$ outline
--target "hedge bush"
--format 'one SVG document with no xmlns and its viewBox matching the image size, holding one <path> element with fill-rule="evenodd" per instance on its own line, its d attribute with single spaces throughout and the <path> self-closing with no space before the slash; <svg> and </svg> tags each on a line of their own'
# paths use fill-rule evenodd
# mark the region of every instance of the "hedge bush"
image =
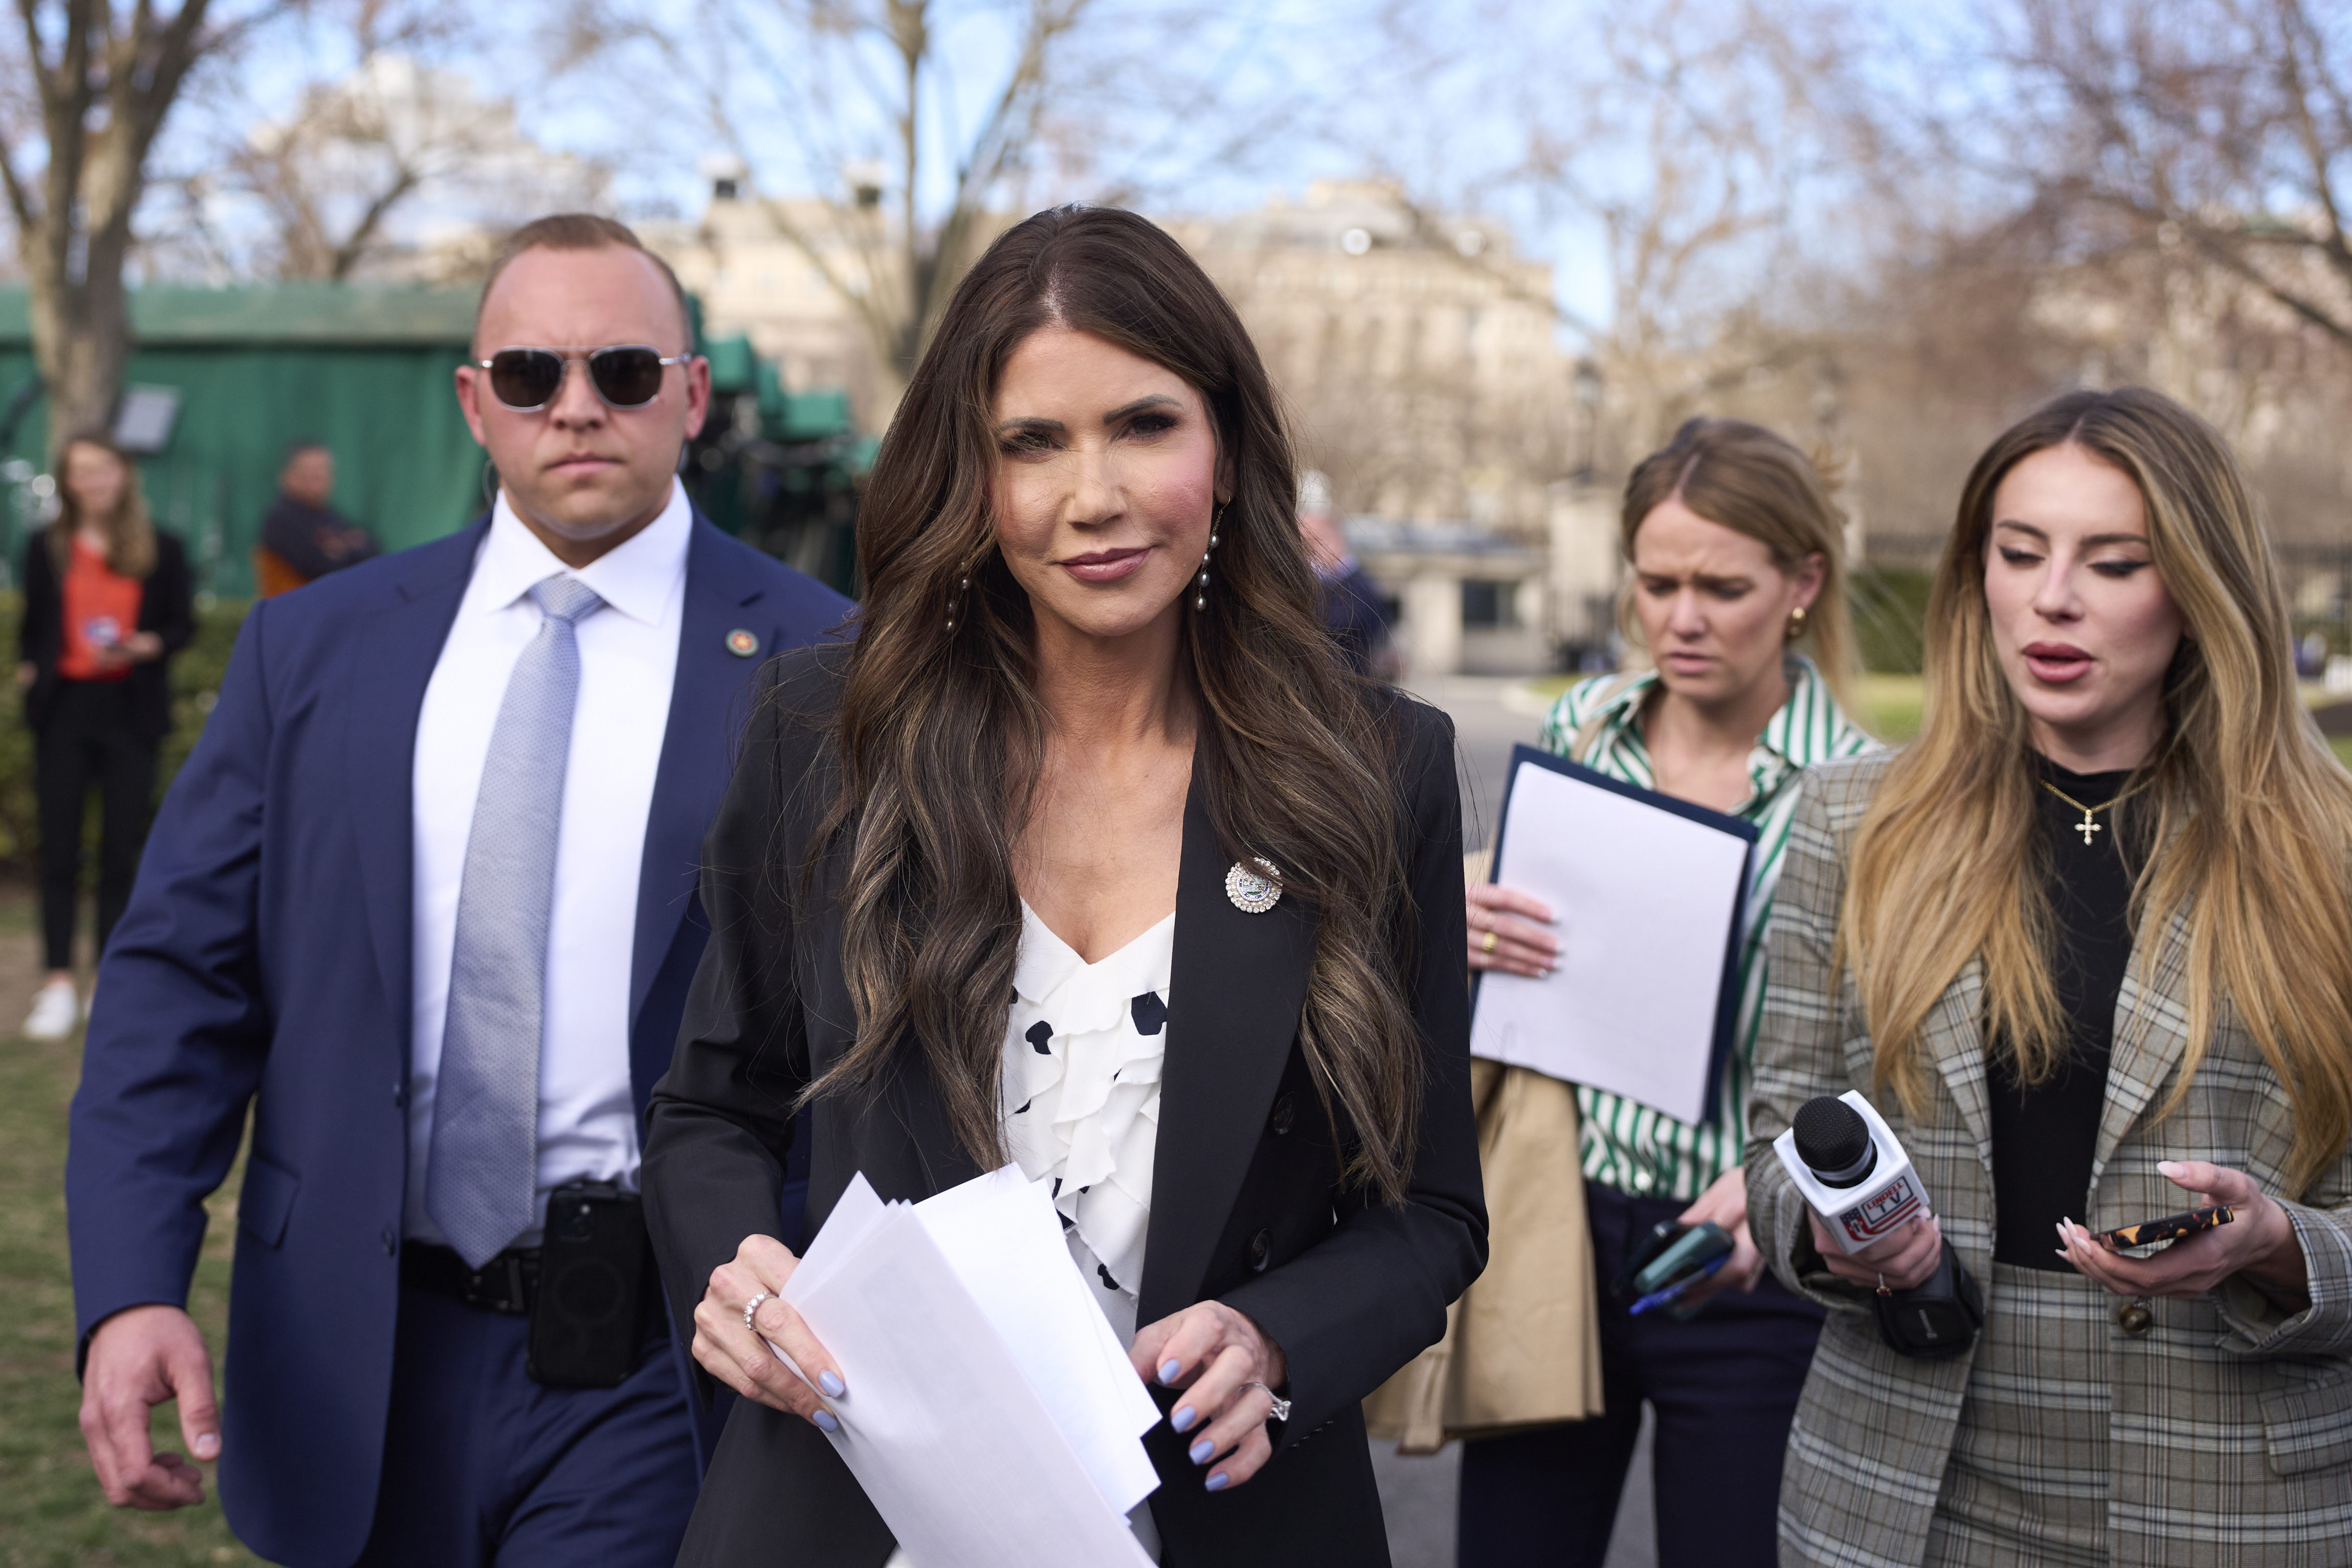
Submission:
<svg viewBox="0 0 2352 1568">
<path fill-rule="evenodd" d="M 250 601 L 223 600 L 207 605 L 200 601 L 193 642 L 170 664 L 173 727 L 162 747 L 156 792 L 159 801 L 200 734 L 224 678 L 229 655 Z M 29 877 L 35 870 L 37 840 L 32 737 L 24 721 L 21 694 L 10 680 L 0 722 L 0 868 Z M 0 596 L 0 650 L 5 650 L 7 668 L 15 668 L 22 597 L 12 593 Z M 87 825 L 90 847 L 95 850 L 98 820 L 94 798 Z"/>
<path fill-rule="evenodd" d="M 1925 570 L 1864 564 L 1852 574 L 1848 597 L 1849 611 L 1855 628 L 1858 657 L 1864 670 L 1876 674 L 1917 674 L 1924 667 L 1923 630 L 1932 574 Z"/>
</svg>

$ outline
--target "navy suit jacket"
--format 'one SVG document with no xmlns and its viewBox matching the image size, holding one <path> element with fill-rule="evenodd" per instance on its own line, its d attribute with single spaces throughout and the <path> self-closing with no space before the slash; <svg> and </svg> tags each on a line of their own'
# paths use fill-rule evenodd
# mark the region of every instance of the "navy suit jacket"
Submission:
<svg viewBox="0 0 2352 1568">
<path fill-rule="evenodd" d="M 226 1177 L 251 1105 L 254 1140 L 237 1209 L 219 1487 L 231 1527 L 263 1557 L 304 1568 L 341 1568 L 359 1554 L 373 1518 L 392 1382 L 407 1144 L 412 923 L 412 764 L 420 706 L 488 528 L 485 518 L 456 536 L 345 571 L 255 607 L 242 628 L 215 710 L 160 810 L 130 903 L 105 955 L 71 1121 L 67 1190 L 79 1343 L 107 1316 L 140 1303 L 184 1304 L 205 1226 L 205 1198 Z M 692 528 L 676 678 L 643 855 L 631 981 L 631 1071 L 638 1112 L 670 1062 L 688 988 L 709 935 L 696 892 L 701 839 L 724 793 L 763 656 L 824 640 L 855 608 L 830 590 L 723 534 L 698 515 Z"/>
</svg>

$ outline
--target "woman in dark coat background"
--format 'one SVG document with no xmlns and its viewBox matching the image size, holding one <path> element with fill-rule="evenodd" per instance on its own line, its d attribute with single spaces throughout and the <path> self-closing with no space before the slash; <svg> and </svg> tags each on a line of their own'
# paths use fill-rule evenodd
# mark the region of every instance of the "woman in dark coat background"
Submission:
<svg viewBox="0 0 2352 1568">
<path fill-rule="evenodd" d="M 172 725 L 166 661 L 189 643 L 194 628 L 188 569 L 179 542 L 152 527 L 135 466 L 110 437 L 91 432 L 70 439 L 60 456 L 60 516 L 29 540 L 24 560 L 19 685 L 26 691 L 25 717 L 35 737 L 40 883 L 47 977 L 25 1029 L 33 1039 L 59 1039 L 70 1033 L 83 1009 L 73 985 L 72 946 L 81 871 L 83 815 L 89 788 L 99 787 L 102 808 L 95 959 L 127 903 L 152 810 L 158 748 Z"/>
<path fill-rule="evenodd" d="M 1288 444 L 1265 371 L 1231 307 L 1171 237 L 1128 213 L 1066 208 L 1036 215 L 1002 237 L 961 285 L 887 434 L 860 520 L 866 604 L 856 642 L 772 665 L 732 788 L 709 841 L 702 897 L 713 927 L 673 1066 L 648 1110 L 646 1210 L 675 1310 L 705 1373 L 740 1392 L 679 1561 L 876 1568 L 904 1558 L 820 1429 L 854 1416 L 856 1391 L 777 1292 L 796 1261 L 772 1236 L 795 1103 L 814 1106 L 811 1230 L 860 1171 L 885 1199 L 919 1199 L 1005 1162 L 1056 1177 L 1073 1258 L 1168 1418 L 1145 1439 L 1161 1482 L 1133 1523 L 1162 1563 L 1358 1567 L 1389 1561 L 1359 1401 L 1443 1332 L 1445 1309 L 1484 1265 L 1485 1220 L 1468 1088 L 1459 813 L 1448 721 L 1339 668 L 1319 623 Z M 1108 1043 L 1124 1065 L 1110 1174 L 1082 1176 L 1074 1142 L 1039 1130 Z M 1051 1016 L 1059 980 L 1118 964 L 1141 976 L 1132 1005 L 1093 1021 Z M 783 1346 L 828 1396 L 784 1371 L 761 1339 Z"/>
</svg>

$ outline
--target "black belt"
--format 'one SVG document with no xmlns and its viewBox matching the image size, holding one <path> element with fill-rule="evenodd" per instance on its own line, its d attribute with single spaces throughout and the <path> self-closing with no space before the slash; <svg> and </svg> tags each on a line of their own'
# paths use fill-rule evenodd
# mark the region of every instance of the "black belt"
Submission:
<svg viewBox="0 0 2352 1568">
<path fill-rule="evenodd" d="M 470 1307 L 511 1315 L 529 1315 L 536 1297 L 540 1272 L 541 1249 L 509 1249 L 491 1258 L 480 1270 L 473 1270 L 452 1248 L 411 1240 L 402 1245 L 401 1281 L 406 1286 L 452 1297 Z"/>
</svg>

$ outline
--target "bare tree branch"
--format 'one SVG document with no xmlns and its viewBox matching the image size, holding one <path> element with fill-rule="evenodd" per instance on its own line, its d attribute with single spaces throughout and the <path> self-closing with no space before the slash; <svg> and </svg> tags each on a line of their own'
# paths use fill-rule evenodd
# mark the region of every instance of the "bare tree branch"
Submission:
<svg viewBox="0 0 2352 1568">
<path fill-rule="evenodd" d="M 794 249 L 864 334 L 887 386 L 908 374 L 962 272 L 989 238 L 997 213 L 1038 169 L 1055 129 L 1135 109 L 1143 81 L 1154 110 L 1185 94 L 1213 103 L 1214 85 L 1198 83 L 1198 58 L 1213 56 L 1214 39 L 1181 71 L 1154 57 L 1153 46 L 1173 37 L 1193 41 L 1192 0 L 1154 0 L 1116 10 L 1089 0 L 995 0 L 985 6 L 933 0 L 701 0 L 685 25 L 647 0 L 597 0 L 593 11 L 576 13 L 559 54 L 575 72 L 589 58 L 637 57 L 677 87 L 676 104 L 746 168 L 750 200 L 774 237 Z M 1116 177 L 1089 179 L 1083 193 L 1133 202 L 1141 185 Z M 1137 144 L 1160 145 L 1160 120 L 1127 111 Z M 1227 142 L 1221 124 L 1201 161 L 1213 162 Z M 1188 154 L 1204 126 L 1189 122 Z"/>
<path fill-rule="evenodd" d="M 168 17 L 159 17 L 151 0 L 138 0 L 122 17 L 102 0 L 65 0 L 52 11 L 36 0 L 16 0 L 28 70 L 37 98 L 44 161 L 38 202 L 17 173 L 15 148 L 0 157 L 0 183 L 5 183 L 30 297 L 35 357 L 52 400 L 52 439 L 106 418 L 111 410 L 130 340 L 122 271 L 154 141 L 194 68 L 215 49 L 285 14 L 297 0 L 262 0 L 226 26 L 213 25 L 212 0 L 184 0 Z"/>
</svg>

